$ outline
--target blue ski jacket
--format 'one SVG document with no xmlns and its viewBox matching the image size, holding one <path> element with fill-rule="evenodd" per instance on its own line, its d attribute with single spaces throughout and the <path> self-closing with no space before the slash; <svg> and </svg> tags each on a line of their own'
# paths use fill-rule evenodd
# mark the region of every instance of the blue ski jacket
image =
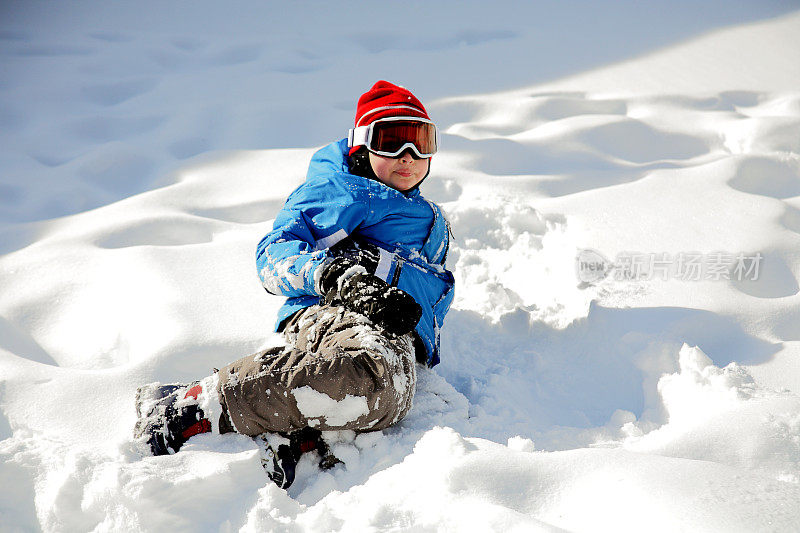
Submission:
<svg viewBox="0 0 800 533">
<path fill-rule="evenodd" d="M 428 366 L 435 366 L 439 361 L 439 332 L 454 295 L 454 276 L 444 266 L 449 244 L 449 226 L 440 208 L 423 197 L 418 189 L 402 193 L 378 181 L 349 173 L 347 139 L 326 145 L 313 155 L 305 182 L 293 192 L 275 218 L 273 229 L 258 244 L 256 257 L 257 267 L 263 286 L 269 293 L 289 297 L 279 310 L 276 330 L 289 317 L 300 309 L 322 302 L 319 280 L 325 263 L 331 259 L 329 248 L 345 238 L 373 244 L 379 248 L 381 255 L 375 275 L 411 295 L 422 308 L 422 316 L 415 330 L 425 347 Z"/>
</svg>

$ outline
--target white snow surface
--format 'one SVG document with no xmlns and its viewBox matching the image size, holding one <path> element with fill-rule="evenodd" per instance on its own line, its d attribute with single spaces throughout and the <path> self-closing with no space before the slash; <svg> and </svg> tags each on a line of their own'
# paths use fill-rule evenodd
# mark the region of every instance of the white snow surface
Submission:
<svg viewBox="0 0 800 533">
<path fill-rule="evenodd" d="M 0 531 L 796 531 L 800 520 L 800 69 L 800 6 L 795 2 L 464 2 L 350 3 L 294 2 L 53 2 L 10 0 L 0 3 L 0 474 Z M 406 85 L 422 99 L 444 135 L 422 192 L 445 208 L 455 236 L 448 259 L 459 285 L 442 334 L 442 363 L 433 370 L 420 369 L 414 406 L 406 419 L 384 432 L 327 434 L 342 465 L 321 473 L 310 454 L 302 459 L 295 484 L 285 493 L 265 478 L 254 441 L 241 435 L 197 435 L 175 456 L 143 457 L 132 441 L 135 387 L 145 383 L 187 381 L 279 341 L 271 330 L 281 299 L 266 295 L 255 272 L 254 251 L 286 197 L 301 181 L 314 150 L 347 134 L 358 96 L 379 78 Z M 621 266 L 626 258 L 659 258 L 673 269 L 656 275 L 578 283 L 575 258 L 585 248 Z M 718 266 L 738 256 L 760 257 L 758 279 L 738 279 Z M 703 261 L 703 271 L 686 270 L 688 256 Z"/>
</svg>

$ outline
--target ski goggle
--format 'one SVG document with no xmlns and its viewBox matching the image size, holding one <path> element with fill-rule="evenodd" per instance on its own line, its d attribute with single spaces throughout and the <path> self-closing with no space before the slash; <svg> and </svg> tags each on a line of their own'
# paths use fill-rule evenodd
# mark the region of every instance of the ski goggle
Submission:
<svg viewBox="0 0 800 533">
<path fill-rule="evenodd" d="M 415 117 L 387 117 L 376 120 L 367 126 L 360 126 L 349 130 L 348 141 L 348 147 L 365 145 L 369 151 L 381 156 L 390 157 L 399 157 L 406 149 L 410 149 L 420 158 L 431 158 L 436 152 L 439 144 L 438 131 L 434 123 L 426 119 Z"/>
</svg>

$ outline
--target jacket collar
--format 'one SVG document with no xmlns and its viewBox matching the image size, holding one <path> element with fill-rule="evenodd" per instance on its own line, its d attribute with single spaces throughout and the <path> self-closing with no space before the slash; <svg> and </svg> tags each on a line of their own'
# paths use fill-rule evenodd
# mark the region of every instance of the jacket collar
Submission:
<svg viewBox="0 0 800 533">
<path fill-rule="evenodd" d="M 334 173 L 344 173 L 354 177 L 350 172 L 348 158 L 349 160 L 349 149 L 347 145 L 347 139 L 344 138 L 339 141 L 334 142 L 321 148 L 312 156 L 307 175 L 308 178 Z M 408 191 L 397 191 L 409 198 L 414 198 L 420 195 L 419 184 Z M 372 179 L 377 183 L 389 188 L 389 186 L 384 184 L 376 179 Z"/>
</svg>

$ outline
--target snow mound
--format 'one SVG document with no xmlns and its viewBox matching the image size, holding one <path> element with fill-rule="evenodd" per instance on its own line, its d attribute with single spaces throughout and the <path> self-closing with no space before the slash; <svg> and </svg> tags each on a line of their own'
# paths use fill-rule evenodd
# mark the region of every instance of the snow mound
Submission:
<svg viewBox="0 0 800 533">
<path fill-rule="evenodd" d="M 622 444 L 625 448 L 633 451 L 712 462 L 764 473 L 778 479 L 796 484 L 800 482 L 800 396 L 787 392 L 771 391 L 758 386 L 746 370 L 734 362 L 721 369 L 713 365 L 710 359 L 699 349 L 684 345 L 679 354 L 679 372 L 662 377 L 658 384 L 662 410 L 666 416 L 666 424 L 643 435 L 635 422 L 629 422 L 621 429 L 631 434 Z"/>
</svg>

